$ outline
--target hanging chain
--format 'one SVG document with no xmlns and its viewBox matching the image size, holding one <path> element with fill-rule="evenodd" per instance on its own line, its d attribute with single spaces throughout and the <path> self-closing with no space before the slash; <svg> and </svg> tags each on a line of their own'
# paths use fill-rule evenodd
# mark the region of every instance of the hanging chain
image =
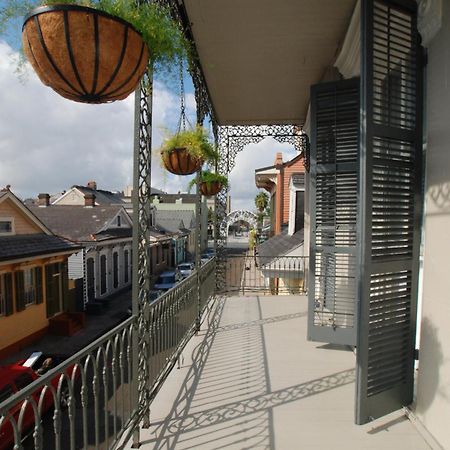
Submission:
<svg viewBox="0 0 450 450">
<path fill-rule="evenodd" d="M 180 117 L 178 125 L 178 133 L 181 131 L 185 131 L 186 129 L 186 121 L 187 121 L 189 125 L 189 122 L 186 117 L 185 93 L 184 85 L 183 58 L 180 58 L 179 65 L 180 87 Z"/>
</svg>

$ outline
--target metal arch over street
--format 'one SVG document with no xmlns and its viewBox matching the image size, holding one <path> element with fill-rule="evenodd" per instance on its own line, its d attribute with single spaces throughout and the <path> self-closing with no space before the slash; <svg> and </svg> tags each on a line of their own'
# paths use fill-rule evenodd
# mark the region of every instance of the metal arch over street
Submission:
<svg viewBox="0 0 450 450">
<path fill-rule="evenodd" d="M 257 227 L 257 215 L 247 210 L 234 210 L 227 215 L 225 220 L 221 223 L 221 234 L 227 236 L 228 234 L 229 226 L 236 222 L 240 220 L 244 221 L 248 223 L 255 228 Z"/>
</svg>

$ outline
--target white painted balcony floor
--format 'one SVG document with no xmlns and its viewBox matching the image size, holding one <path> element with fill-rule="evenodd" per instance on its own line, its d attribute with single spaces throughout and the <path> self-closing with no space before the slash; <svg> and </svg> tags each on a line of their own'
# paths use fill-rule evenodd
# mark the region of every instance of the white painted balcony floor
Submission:
<svg viewBox="0 0 450 450">
<path fill-rule="evenodd" d="M 141 430 L 142 449 L 174 450 L 237 449 L 297 450 L 302 449 L 364 450 L 426 450 L 430 448 L 408 419 L 400 411 L 363 426 L 353 425 L 354 399 L 354 375 L 355 357 L 352 351 L 345 348 L 306 341 L 307 299 L 303 296 L 226 297 L 217 301 L 202 326 L 202 331 L 191 340 L 183 353 L 184 359 L 180 369 L 174 369 L 153 403 L 151 413 L 152 427 Z"/>
</svg>

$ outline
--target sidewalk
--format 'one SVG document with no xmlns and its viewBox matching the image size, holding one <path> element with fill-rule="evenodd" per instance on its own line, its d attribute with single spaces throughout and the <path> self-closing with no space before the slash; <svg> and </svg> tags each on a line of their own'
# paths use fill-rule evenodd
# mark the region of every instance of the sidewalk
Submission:
<svg viewBox="0 0 450 450">
<path fill-rule="evenodd" d="M 41 351 L 45 353 L 62 354 L 69 356 L 77 352 L 109 330 L 116 326 L 128 317 L 127 311 L 131 304 L 131 289 L 118 294 L 109 300 L 105 306 L 102 314 L 96 315 L 86 315 L 86 327 L 70 337 L 62 336 L 56 336 L 48 334 L 31 345 L 24 348 L 20 351 L 6 358 L 0 360 L 0 366 L 12 363 L 18 360 L 27 358 L 33 351 Z"/>
</svg>

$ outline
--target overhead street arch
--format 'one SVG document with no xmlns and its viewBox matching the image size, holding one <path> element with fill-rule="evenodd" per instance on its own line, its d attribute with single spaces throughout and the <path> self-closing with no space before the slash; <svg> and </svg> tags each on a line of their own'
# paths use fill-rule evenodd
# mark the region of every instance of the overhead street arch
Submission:
<svg viewBox="0 0 450 450">
<path fill-rule="evenodd" d="M 247 210 L 234 210 L 227 215 L 221 226 L 221 234 L 227 236 L 228 236 L 229 226 L 236 222 L 241 220 L 247 222 L 252 228 L 257 228 L 257 217 L 254 213 Z"/>
</svg>

